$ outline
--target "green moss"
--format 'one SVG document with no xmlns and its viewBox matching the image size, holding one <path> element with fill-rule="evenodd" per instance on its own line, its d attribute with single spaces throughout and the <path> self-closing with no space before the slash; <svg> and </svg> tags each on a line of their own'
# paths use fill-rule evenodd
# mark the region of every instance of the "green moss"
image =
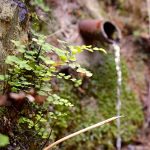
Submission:
<svg viewBox="0 0 150 150">
<path fill-rule="evenodd" d="M 114 59 L 114 57 L 111 53 L 103 57 L 103 64 L 100 66 L 96 66 L 95 69 L 92 69 L 93 75 L 88 88 L 85 95 L 79 96 L 72 85 L 68 83 L 63 84 L 63 87 L 61 91 L 61 95 L 62 97 L 70 99 L 74 105 L 74 109 L 72 112 L 72 116 L 68 122 L 68 128 L 65 132 L 71 133 L 108 118 L 116 115 L 116 74 Z M 128 143 L 132 141 L 132 139 L 136 137 L 138 129 L 142 126 L 143 120 L 143 115 L 141 105 L 138 99 L 134 93 L 129 87 L 127 82 L 128 78 L 128 74 L 127 69 L 124 62 L 122 62 L 123 81 L 122 88 L 122 107 L 121 114 L 125 117 L 121 119 L 121 135 L 124 143 Z M 85 148 L 87 150 L 94 150 L 96 146 L 100 145 L 104 147 L 104 149 L 108 149 L 111 150 L 116 148 L 114 148 L 116 137 L 117 131 L 115 122 L 104 126 L 93 130 L 84 134 L 78 136 L 70 140 L 63 144 L 63 149 L 71 149 L 80 150 Z"/>
</svg>

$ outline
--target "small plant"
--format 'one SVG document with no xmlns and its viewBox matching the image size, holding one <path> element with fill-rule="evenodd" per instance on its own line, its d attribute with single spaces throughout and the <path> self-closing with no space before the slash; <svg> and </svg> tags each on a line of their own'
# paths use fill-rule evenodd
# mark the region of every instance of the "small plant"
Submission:
<svg viewBox="0 0 150 150">
<path fill-rule="evenodd" d="M 15 97 L 13 94 L 17 94 L 21 92 L 25 93 L 24 99 L 27 100 L 28 104 L 25 104 L 18 115 L 19 115 L 16 127 L 20 133 L 27 130 L 26 129 L 30 130 L 30 133 L 28 133 L 31 137 L 35 138 L 39 137 L 43 139 L 49 138 L 53 125 L 64 127 L 67 128 L 67 120 L 71 112 L 70 111 L 73 106 L 68 99 L 65 99 L 59 96 L 59 93 L 56 94 L 53 89 L 53 83 L 57 79 L 69 80 L 71 82 L 77 87 L 82 83 L 81 79 L 77 78 L 76 76 L 68 75 L 60 72 L 60 68 L 64 66 L 68 66 L 80 74 L 80 73 L 84 74 L 89 77 L 93 75 L 88 71 L 75 62 L 76 60 L 75 55 L 83 51 L 83 50 L 87 50 L 91 52 L 96 51 L 101 51 L 106 52 L 102 49 L 98 48 L 93 48 L 90 46 L 70 46 L 66 43 L 61 41 L 64 45 L 63 49 L 55 47 L 50 44 L 46 42 L 46 36 L 33 32 L 33 36 L 31 41 L 23 45 L 20 41 L 12 41 L 16 47 L 16 51 L 11 55 L 8 56 L 5 61 L 8 66 L 6 75 L 0 75 L 0 80 L 4 82 L 4 94 L 9 93 Z M 43 105 L 38 105 L 35 103 L 31 103 L 34 101 Z M 15 136 L 20 140 L 23 138 Z M 34 130 L 35 134 L 32 134 Z M 52 57 L 55 56 L 55 59 Z"/>
<path fill-rule="evenodd" d="M 33 0 L 32 3 L 32 5 L 35 5 L 41 8 L 43 11 L 48 12 L 49 11 L 49 7 L 45 5 L 44 1 L 42 0 Z"/>
<path fill-rule="evenodd" d="M 3 147 L 9 144 L 9 138 L 6 136 L 2 134 L 0 134 L 0 147 Z"/>
<path fill-rule="evenodd" d="M 105 51 L 102 49 L 97 48 L 93 48 L 90 46 L 66 46 L 66 49 L 63 49 L 57 48 L 45 42 L 46 37 L 40 34 L 34 33 L 34 36 L 30 42 L 25 45 L 24 45 L 19 41 L 11 41 L 15 44 L 16 48 L 16 52 L 12 55 L 9 55 L 5 61 L 8 66 L 9 64 L 8 72 L 7 70 L 7 75 L 3 76 L 3 75 L 0 76 L 0 80 L 6 80 L 4 81 L 8 83 L 6 88 L 10 87 L 9 91 L 14 92 L 18 92 L 21 90 L 27 90 L 31 88 L 33 88 L 40 94 L 47 96 L 49 95 L 52 89 L 51 88 L 51 84 L 50 82 L 54 77 L 68 79 L 74 82 L 78 81 L 77 80 L 73 78 L 70 77 L 72 76 L 65 76 L 65 74 L 61 73 L 59 73 L 59 68 L 66 65 L 76 70 L 77 72 L 86 74 L 88 76 L 92 76 L 92 74 L 88 71 L 83 68 L 81 68 L 81 66 L 75 62 L 76 60 L 75 55 L 78 53 L 82 52 L 83 50 L 87 50 L 92 52 L 95 50 Z M 56 60 L 51 59 L 52 54 L 53 55 L 57 56 Z"/>
</svg>

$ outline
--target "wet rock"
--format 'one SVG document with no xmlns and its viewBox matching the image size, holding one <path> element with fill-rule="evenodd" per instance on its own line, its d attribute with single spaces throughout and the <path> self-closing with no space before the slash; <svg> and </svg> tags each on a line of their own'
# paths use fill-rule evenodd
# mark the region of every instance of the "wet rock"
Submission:
<svg viewBox="0 0 150 150">
<path fill-rule="evenodd" d="M 142 51 L 148 53 L 150 53 L 150 38 L 146 36 L 142 36 L 138 38 L 135 42 L 139 47 L 141 50 Z"/>
</svg>

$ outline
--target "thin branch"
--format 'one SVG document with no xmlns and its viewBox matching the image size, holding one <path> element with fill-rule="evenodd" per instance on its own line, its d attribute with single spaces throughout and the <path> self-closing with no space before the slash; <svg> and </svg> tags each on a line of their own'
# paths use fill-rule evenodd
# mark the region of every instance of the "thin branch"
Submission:
<svg viewBox="0 0 150 150">
<path fill-rule="evenodd" d="M 66 137 L 62 138 L 51 144 L 42 150 L 48 150 L 62 142 L 67 140 L 80 134 L 90 130 L 98 127 L 110 122 L 119 118 L 123 116 L 116 116 L 118 117 L 113 117 L 106 120 L 93 125 L 78 131 L 67 136 Z"/>
<path fill-rule="evenodd" d="M 64 31 L 64 29 L 59 29 L 61 30 L 58 30 L 48 36 L 48 38 L 49 38 L 56 35 L 57 34 L 58 34 Z"/>
<path fill-rule="evenodd" d="M 39 63 L 39 58 L 42 48 L 42 46 L 40 46 L 38 50 L 38 53 L 35 59 L 37 63 L 38 65 Z"/>
</svg>

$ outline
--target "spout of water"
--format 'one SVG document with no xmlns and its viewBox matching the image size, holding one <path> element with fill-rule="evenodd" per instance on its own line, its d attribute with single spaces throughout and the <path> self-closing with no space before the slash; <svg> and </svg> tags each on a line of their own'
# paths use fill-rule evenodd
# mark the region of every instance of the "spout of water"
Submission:
<svg viewBox="0 0 150 150">
<path fill-rule="evenodd" d="M 113 44 L 113 45 L 115 56 L 116 71 L 117 73 L 117 99 L 116 106 L 117 116 L 120 116 L 121 112 L 121 94 L 122 78 L 121 64 L 120 59 L 120 48 L 118 44 L 116 43 Z M 120 119 L 117 119 L 117 131 L 118 129 L 117 133 L 118 131 L 117 135 L 117 139 L 116 144 L 117 150 L 121 150 L 121 142 L 122 144 L 121 137 L 121 124 Z"/>
<path fill-rule="evenodd" d="M 115 23 L 109 21 L 105 21 L 103 24 L 102 29 L 102 34 L 104 37 L 107 43 L 108 42 L 109 44 L 118 43 L 119 43 L 121 38 L 121 31 L 120 30 Z"/>
<path fill-rule="evenodd" d="M 97 20 L 87 19 L 88 20 L 83 20 L 79 22 L 79 29 L 81 34 L 85 41 L 89 41 L 93 40 L 103 42 L 103 41 L 110 44 L 117 43 L 120 41 L 121 37 L 121 32 L 115 23 L 114 23 L 110 21 Z"/>
</svg>

